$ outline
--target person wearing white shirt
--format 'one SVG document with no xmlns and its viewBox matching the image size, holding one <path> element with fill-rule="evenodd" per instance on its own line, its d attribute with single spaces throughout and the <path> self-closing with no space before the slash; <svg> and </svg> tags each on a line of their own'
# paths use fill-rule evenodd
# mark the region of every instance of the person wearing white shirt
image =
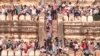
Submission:
<svg viewBox="0 0 100 56">
<path fill-rule="evenodd" d="M 95 8 L 93 12 L 93 14 L 98 14 L 99 13 L 99 9 L 97 8 Z"/>
<path fill-rule="evenodd" d="M 51 25 L 52 23 L 52 18 L 50 14 L 48 16 L 48 21 Z"/>
<path fill-rule="evenodd" d="M 32 20 L 35 20 L 35 18 L 37 15 L 35 6 L 33 6 L 32 10 L 31 8 L 32 12 Z"/>
<path fill-rule="evenodd" d="M 3 15 L 5 14 L 5 10 L 6 9 L 2 8 L 2 11 L 1 11 Z"/>
<path fill-rule="evenodd" d="M 35 6 L 32 10 L 32 15 L 34 15 L 35 17 L 36 13 L 36 9 Z"/>
<path fill-rule="evenodd" d="M 79 47 L 78 43 L 77 42 L 76 40 L 73 45 L 74 45 L 74 56 L 76 56 L 76 52 L 78 51 Z"/>
</svg>

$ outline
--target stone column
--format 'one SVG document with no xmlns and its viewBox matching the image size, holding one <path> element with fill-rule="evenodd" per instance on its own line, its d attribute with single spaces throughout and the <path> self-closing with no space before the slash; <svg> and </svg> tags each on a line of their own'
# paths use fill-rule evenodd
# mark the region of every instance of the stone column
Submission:
<svg viewBox="0 0 100 56">
<path fill-rule="evenodd" d="M 39 17 L 39 25 L 38 32 L 39 36 L 38 34 L 39 38 L 38 37 L 40 47 L 42 47 L 44 44 L 44 39 L 46 38 L 45 31 L 45 27 L 44 18 L 44 14 L 40 14 Z"/>
<path fill-rule="evenodd" d="M 57 33 L 59 37 L 60 40 L 62 40 L 62 45 L 64 48 L 64 27 L 63 29 L 64 24 L 63 23 L 63 18 L 62 20 L 63 16 L 60 14 L 58 14 L 58 33 Z"/>
</svg>

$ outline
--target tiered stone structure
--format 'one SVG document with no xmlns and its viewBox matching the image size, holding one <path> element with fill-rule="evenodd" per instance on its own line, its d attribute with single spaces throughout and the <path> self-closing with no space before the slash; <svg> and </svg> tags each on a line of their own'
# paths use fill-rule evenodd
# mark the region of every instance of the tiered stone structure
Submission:
<svg viewBox="0 0 100 56">
<path fill-rule="evenodd" d="M 63 23 L 64 28 L 63 29 L 64 33 L 63 31 L 64 37 L 64 38 L 74 40 L 79 40 L 80 41 L 84 39 L 93 40 L 100 40 L 100 25 L 99 27 L 100 22 L 96 21 L 93 21 L 93 18 L 88 18 L 88 20 L 84 20 L 86 19 L 85 18 L 81 18 L 81 19 L 85 19 L 81 21 L 74 21 L 76 20 L 72 21 L 64 20 Z M 68 17 L 64 18 L 67 19 L 67 18 Z M 91 17 L 92 17 L 92 16 L 91 15 Z"/>
<path fill-rule="evenodd" d="M 38 36 L 38 23 L 35 23 L 37 22 L 30 20 L 32 19 L 28 19 L 31 17 L 27 16 L 19 17 L 22 19 L 17 20 L 18 18 L 17 14 L 15 18 L 14 16 L 16 15 L 13 16 L 12 20 L 8 19 L 10 18 L 3 15 L 0 15 L 0 37 L 2 38 L 11 39 L 18 40 L 18 41 L 22 39 L 23 40 L 24 39 L 26 41 L 32 40 L 37 38 Z"/>
<path fill-rule="evenodd" d="M 100 30 L 99 32 L 100 26 L 97 24 L 100 24 L 99 22 L 91 22 L 93 23 L 86 22 L 88 23 L 84 22 L 83 23 L 81 22 L 64 22 L 64 28 L 65 30 L 64 31 L 65 37 L 70 38 L 77 38 L 82 39 L 87 38 L 92 39 L 96 39 L 97 36 L 99 36 Z"/>
</svg>

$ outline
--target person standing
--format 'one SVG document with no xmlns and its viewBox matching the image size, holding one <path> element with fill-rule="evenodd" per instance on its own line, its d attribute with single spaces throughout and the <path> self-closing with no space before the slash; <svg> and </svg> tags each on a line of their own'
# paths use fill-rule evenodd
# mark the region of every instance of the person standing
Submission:
<svg viewBox="0 0 100 56">
<path fill-rule="evenodd" d="M 87 42 L 86 41 L 85 39 L 82 43 L 82 46 L 81 46 L 83 50 L 84 51 L 88 46 Z"/>
<path fill-rule="evenodd" d="M 73 41 L 71 40 L 70 44 L 69 44 L 71 49 L 73 49 Z"/>
<path fill-rule="evenodd" d="M 90 54 L 93 56 L 95 49 L 94 42 L 91 42 L 89 46 Z"/>
<path fill-rule="evenodd" d="M 95 46 L 96 50 L 100 50 L 100 43 L 98 41 Z"/>
<path fill-rule="evenodd" d="M 48 20 L 51 25 L 52 23 L 52 18 L 50 14 L 48 16 Z"/>
<path fill-rule="evenodd" d="M 78 51 L 79 47 L 78 42 L 76 40 L 73 44 L 74 48 L 73 47 L 74 51 L 74 56 L 76 56 L 76 52 Z"/>
<path fill-rule="evenodd" d="M 51 14 L 53 18 L 53 19 L 57 19 L 57 14 L 58 4 L 55 2 L 57 1 L 55 1 L 52 8 Z"/>
<path fill-rule="evenodd" d="M 81 46 L 83 50 L 85 56 L 89 56 L 90 55 L 90 51 L 88 46 L 88 42 L 87 44 L 86 39 L 84 39 Z"/>
<path fill-rule="evenodd" d="M 66 55 L 67 56 L 69 56 L 69 47 L 67 46 L 65 46 L 63 50 Z"/>
</svg>

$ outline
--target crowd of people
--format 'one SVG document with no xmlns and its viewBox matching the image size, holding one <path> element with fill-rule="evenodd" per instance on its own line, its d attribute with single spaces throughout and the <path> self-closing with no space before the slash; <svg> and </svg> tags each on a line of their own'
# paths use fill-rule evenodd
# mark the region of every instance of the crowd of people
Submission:
<svg viewBox="0 0 100 56">
<path fill-rule="evenodd" d="M 87 56 L 92 55 L 96 55 L 96 51 L 97 53 L 99 51 L 100 53 L 100 42 L 90 41 L 90 42 L 85 39 L 80 43 L 81 42 L 75 41 L 73 40 L 69 41 L 65 39 L 64 40 L 64 45 L 63 47 L 62 42 L 57 36 L 53 41 L 49 38 L 46 40 L 45 41 L 44 45 L 41 47 L 38 46 L 38 41 L 37 40 L 33 41 L 34 40 L 27 42 L 23 41 L 25 40 L 17 41 L 11 40 L 1 39 L 0 37 L 0 54 L 1 56 L 5 55 L 9 55 L 13 56 L 16 55 L 14 56 L 19 55 L 23 55 L 21 56 L 27 55 L 31 55 L 35 53 L 36 50 L 40 50 L 40 54 L 39 55 L 43 56 L 47 55 L 54 56 L 61 55 L 59 56 L 65 55 L 66 56 L 70 56 L 70 53 L 72 53 L 75 55 L 73 56 L 77 56 L 77 52 L 81 52 L 80 56 L 81 55 L 83 55 Z M 6 50 L 8 53 L 4 53 L 6 54 L 2 53 Z M 30 53 L 32 51 L 34 52 L 31 54 Z M 19 50 L 19 54 L 18 52 Z"/>
<path fill-rule="evenodd" d="M 23 40 L 16 41 L 13 39 L 12 41 L 11 39 L 2 39 L 2 38 L 0 38 L 0 56 L 3 56 L 3 55 L 8 55 L 8 56 L 11 55 L 11 56 L 14 56 L 14 51 L 19 51 L 21 53 L 20 50 L 24 53 L 27 53 L 28 51 L 33 50 L 34 51 L 35 49 L 38 49 L 38 43 L 37 40 L 30 40 L 29 42 L 26 42 Z M 6 53 L 7 51 L 10 52 L 13 51 L 12 53 L 10 53 L 9 55 Z M 22 54 L 16 53 L 16 55 L 21 55 Z M 5 51 L 5 54 L 3 53 Z M 6 50 L 6 51 L 5 50 Z"/>
<path fill-rule="evenodd" d="M 63 13 L 61 14 L 65 15 L 69 17 L 74 16 L 76 18 L 78 18 L 82 16 L 90 16 L 91 14 L 91 16 L 95 14 L 100 14 L 100 6 L 99 5 L 97 6 L 94 5 L 90 6 L 86 6 L 82 7 L 84 6 L 79 6 L 78 4 L 74 4 L 70 2 L 68 3 L 64 2 L 63 1 L 61 5 L 59 5 L 56 3 L 52 4 L 54 5 L 49 4 L 39 5 L 38 6 L 32 5 L 26 6 L 28 5 L 6 5 L 0 6 L 1 10 L 0 8 L 0 14 L 2 14 L 6 16 L 9 15 L 13 16 L 14 15 L 18 15 L 18 17 L 21 15 L 31 15 L 32 17 L 36 16 L 41 13 L 45 13 L 46 15 L 47 11 L 49 14 L 51 11 L 51 16 L 53 17 L 57 16 L 56 13 Z"/>
<path fill-rule="evenodd" d="M 84 16 L 89 17 L 87 16 L 91 16 L 95 14 L 100 14 L 100 6 L 98 5 L 94 6 L 96 5 L 86 6 L 80 6 L 76 3 L 77 4 L 70 3 L 72 2 L 66 3 L 68 2 L 62 2 L 61 6 L 60 4 L 59 6 L 56 2 L 53 4 L 47 4 L 41 5 L 39 4 L 38 6 L 34 5 L 27 5 L 29 6 L 25 5 L 4 5 L 0 6 L 0 15 L 6 15 L 4 16 L 10 15 L 8 16 L 18 15 L 19 18 L 21 15 L 25 15 L 23 16 L 27 15 L 31 15 L 29 16 L 34 17 L 40 14 L 41 13 L 47 14 L 48 11 L 49 15 L 51 14 L 51 16 L 55 18 L 57 15 L 55 14 L 60 13 L 64 15 L 69 17 L 69 18 L 73 16 L 74 18 L 79 20 L 79 17 Z"/>
<path fill-rule="evenodd" d="M 57 16 L 58 18 L 58 14 L 61 14 L 68 17 L 68 20 L 71 20 L 71 17 L 74 17 L 74 21 L 76 19 L 80 20 L 81 19 L 80 17 L 84 16 L 89 17 L 87 16 L 91 16 L 95 14 L 99 14 L 100 16 L 100 6 L 84 6 L 86 7 L 82 6 L 84 7 L 77 5 L 79 4 L 74 4 L 70 2 L 69 3 L 63 2 L 61 3 L 63 4 L 58 5 L 55 1 L 54 4 L 47 4 L 41 5 L 39 4 L 38 6 L 32 5 L 29 6 L 25 5 L 6 5 L 0 6 L 0 15 L 5 15 L 5 17 L 10 16 L 10 19 L 12 16 L 12 19 L 15 14 L 16 16 L 17 14 L 18 18 L 19 21 L 19 17 L 22 15 L 26 16 L 29 15 L 31 16 L 32 20 L 34 20 L 34 17 L 39 16 L 39 14 L 44 13 L 45 15 L 45 17 L 47 21 L 46 26 L 47 24 L 47 32 L 46 30 L 47 34 L 47 38 L 44 41 L 44 45 L 41 47 L 39 47 L 37 39 L 36 41 L 32 41 L 26 42 L 24 40 L 18 41 L 10 40 L 0 39 L 0 54 L 3 55 L 2 51 L 5 50 L 6 50 L 10 49 L 15 51 L 18 50 L 24 51 L 25 55 L 26 54 L 31 50 L 35 51 L 39 49 L 42 54 L 50 55 L 51 56 L 55 56 L 65 54 L 67 56 L 69 56 L 69 52 L 70 50 L 74 51 L 74 55 L 76 56 L 76 52 L 79 50 L 81 50 L 84 54 L 85 56 L 94 55 L 95 50 L 99 50 L 100 52 L 100 42 L 97 43 L 92 41 L 89 44 L 87 40 L 83 40 L 82 43 L 80 43 L 76 41 L 72 41 L 72 39 L 69 43 L 66 39 L 64 42 L 64 46 L 62 40 L 59 39 L 59 35 L 57 38 L 56 36 L 54 40 L 52 37 L 53 37 L 52 34 L 52 21 L 58 19 Z"/>
</svg>

